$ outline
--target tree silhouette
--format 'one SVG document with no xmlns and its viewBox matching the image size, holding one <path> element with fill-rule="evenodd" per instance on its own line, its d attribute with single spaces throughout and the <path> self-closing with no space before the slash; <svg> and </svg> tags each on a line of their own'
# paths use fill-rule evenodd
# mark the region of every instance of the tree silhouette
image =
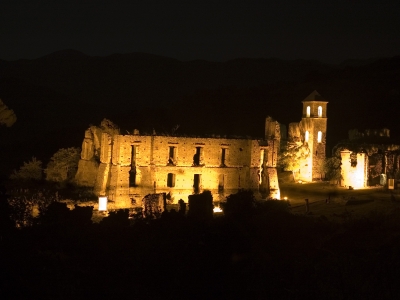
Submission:
<svg viewBox="0 0 400 300">
<path fill-rule="evenodd" d="M 226 199 L 226 203 L 221 203 L 222 208 L 225 214 L 229 215 L 231 214 L 236 216 L 245 215 L 250 213 L 254 211 L 256 207 L 256 200 L 254 195 L 251 190 L 241 190 L 237 192 L 239 193 L 229 195 Z"/>
<path fill-rule="evenodd" d="M 14 170 L 12 174 L 10 175 L 10 179 L 19 180 L 41 180 L 42 178 L 43 169 L 42 166 L 42 162 L 34 157 L 32 157 L 31 161 L 27 162 L 26 162 L 22 165 L 18 171 Z"/>
<path fill-rule="evenodd" d="M 80 148 L 70 147 L 72 148 L 64 148 L 60 149 L 51 157 L 50 161 L 47 166 L 47 167 L 44 171 L 46 175 L 46 180 L 57 182 L 61 182 L 73 179 L 76 173 L 80 156 L 80 152 L 81 152 Z"/>
<path fill-rule="evenodd" d="M 16 122 L 17 118 L 13 110 L 8 108 L 0 98 L 0 125 L 4 125 L 8 127 L 10 127 Z"/>
<path fill-rule="evenodd" d="M 324 165 L 324 169 L 326 174 L 326 176 L 329 180 L 333 180 L 338 181 L 342 179 L 341 170 L 341 159 L 335 156 L 330 158 L 325 159 Z"/>
</svg>

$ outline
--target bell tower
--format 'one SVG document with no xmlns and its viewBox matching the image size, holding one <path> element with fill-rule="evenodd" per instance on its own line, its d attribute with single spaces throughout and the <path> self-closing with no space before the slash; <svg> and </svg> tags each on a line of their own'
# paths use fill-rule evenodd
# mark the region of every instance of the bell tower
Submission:
<svg viewBox="0 0 400 300">
<path fill-rule="evenodd" d="M 302 119 L 300 123 L 300 130 L 302 135 L 302 139 L 309 149 L 309 153 L 301 167 L 300 172 L 301 178 L 306 181 L 310 181 L 323 178 L 322 168 L 326 155 L 326 144 L 327 122 L 327 103 L 317 91 L 314 91 L 302 101 L 303 105 L 303 110 Z"/>
</svg>

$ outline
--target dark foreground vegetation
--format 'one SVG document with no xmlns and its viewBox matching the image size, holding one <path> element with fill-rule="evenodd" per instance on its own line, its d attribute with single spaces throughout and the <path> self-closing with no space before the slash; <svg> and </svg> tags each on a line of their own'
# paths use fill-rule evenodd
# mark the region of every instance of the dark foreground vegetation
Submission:
<svg viewBox="0 0 400 300">
<path fill-rule="evenodd" d="M 204 218 L 199 214 L 185 214 L 173 210 L 165 212 L 157 220 L 149 214 L 139 214 L 133 219 L 128 219 L 128 211 L 113 212 L 99 223 L 92 223 L 92 207 L 70 210 L 62 203 L 54 201 L 28 226 L 18 229 L 9 217 L 11 209 L 3 192 L 1 197 L 0 284 L 2 294 L 8 299 L 115 299 L 121 297 L 132 299 L 351 299 L 395 299 L 400 293 L 400 210 L 386 215 L 375 214 L 340 224 L 325 219 L 292 214 L 286 201 L 272 201 L 257 202 L 250 192 L 244 191 L 227 198 L 223 216 L 208 218 L 208 212 L 203 211 Z"/>
</svg>

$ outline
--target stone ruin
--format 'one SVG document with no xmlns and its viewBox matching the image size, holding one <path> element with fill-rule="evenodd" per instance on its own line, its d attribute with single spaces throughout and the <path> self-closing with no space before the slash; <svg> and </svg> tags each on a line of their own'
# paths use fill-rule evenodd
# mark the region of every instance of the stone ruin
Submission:
<svg viewBox="0 0 400 300">
<path fill-rule="evenodd" d="M 242 189 L 252 189 L 260 199 L 273 198 L 280 199 L 277 165 L 281 144 L 288 139 L 307 142 L 313 154 L 305 163 L 303 176 L 305 180 L 311 181 L 315 172 L 313 164 L 325 158 L 326 112 L 326 101 L 316 101 L 314 97 L 320 97 L 318 92 L 314 92 L 303 101 L 303 117 L 300 123 L 289 125 L 289 138 L 286 137 L 286 127 L 269 116 L 265 122 L 265 134 L 264 139 L 208 137 L 183 137 L 152 134 L 142 135 L 135 129 L 132 134 L 121 135 L 117 126 L 107 119 L 103 120 L 100 126 L 90 126 L 85 133 L 78 169 L 75 179 L 77 184 L 92 187 L 96 195 L 107 196 L 110 202 L 117 208 L 128 208 L 134 206 L 141 206 L 143 197 L 148 194 L 166 193 L 172 202 L 206 190 L 212 191 L 215 201 L 221 201 L 227 196 Z"/>
</svg>

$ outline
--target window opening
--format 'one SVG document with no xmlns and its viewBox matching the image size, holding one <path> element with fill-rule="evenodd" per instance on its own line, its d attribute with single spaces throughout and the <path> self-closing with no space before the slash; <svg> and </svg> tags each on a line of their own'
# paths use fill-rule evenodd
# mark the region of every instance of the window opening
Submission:
<svg viewBox="0 0 400 300">
<path fill-rule="evenodd" d="M 224 167 L 227 165 L 225 163 L 226 159 L 226 148 L 222 148 L 221 157 L 221 166 Z"/>
<path fill-rule="evenodd" d="M 317 139 L 318 143 L 321 143 L 322 141 L 322 132 L 320 131 L 318 131 L 318 134 Z"/>
<path fill-rule="evenodd" d="M 136 169 L 131 169 L 129 173 L 129 186 L 131 187 L 135 187 L 137 186 L 136 181 Z"/>
<path fill-rule="evenodd" d="M 310 106 L 307 106 L 306 111 L 306 117 L 310 117 Z"/>
<path fill-rule="evenodd" d="M 175 187 L 175 174 L 171 173 L 168 173 L 167 178 L 167 187 Z"/>
<path fill-rule="evenodd" d="M 169 149 L 169 155 L 168 164 L 171 165 L 175 165 L 176 163 L 176 147 L 172 146 L 170 146 Z"/>
<path fill-rule="evenodd" d="M 129 172 L 129 187 L 136 187 L 137 185 L 136 179 L 137 175 L 136 168 L 136 156 L 137 146 L 133 145 L 132 147 L 131 145 L 131 168 Z"/>
<path fill-rule="evenodd" d="M 196 147 L 196 152 L 194 156 L 193 157 L 193 165 L 195 166 L 199 166 L 201 161 L 202 147 Z"/>
<path fill-rule="evenodd" d="M 136 158 L 137 146 L 133 145 L 132 147 L 131 145 L 131 166 L 136 166 Z"/>
<path fill-rule="evenodd" d="M 221 192 L 224 190 L 224 174 L 219 174 L 219 180 L 218 187 L 218 191 Z"/>
<path fill-rule="evenodd" d="M 322 106 L 319 106 L 318 109 L 318 117 L 322 117 Z"/>
<path fill-rule="evenodd" d="M 262 149 L 260 152 L 260 163 L 258 172 L 259 184 L 261 184 L 263 179 L 264 172 L 265 160 L 265 149 Z"/>
<path fill-rule="evenodd" d="M 309 131 L 306 131 L 305 134 L 305 142 L 308 142 L 309 138 Z"/>
<path fill-rule="evenodd" d="M 194 174 L 194 179 L 193 183 L 194 193 L 197 194 L 200 192 L 201 178 L 201 174 Z"/>
</svg>

